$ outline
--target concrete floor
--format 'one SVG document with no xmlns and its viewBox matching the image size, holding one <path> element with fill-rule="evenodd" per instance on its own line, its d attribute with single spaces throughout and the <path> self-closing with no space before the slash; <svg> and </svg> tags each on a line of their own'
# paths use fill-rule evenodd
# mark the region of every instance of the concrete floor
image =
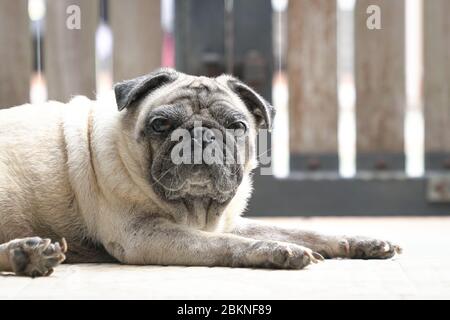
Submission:
<svg viewBox="0 0 450 320">
<path fill-rule="evenodd" d="M 86 265 L 61 265 L 50 278 L 28 279 L 4 274 L 0 276 L 0 299 L 186 299 L 423 299 L 450 299 L 450 218 L 283 218 L 265 219 L 275 223 L 333 233 L 361 234 L 375 236 L 395 241 L 403 246 L 404 254 L 391 260 L 328 260 L 317 265 L 313 265 L 304 270 L 292 271 L 236 269 L 227 268 L 132 266 L 90 264 Z"/>
</svg>

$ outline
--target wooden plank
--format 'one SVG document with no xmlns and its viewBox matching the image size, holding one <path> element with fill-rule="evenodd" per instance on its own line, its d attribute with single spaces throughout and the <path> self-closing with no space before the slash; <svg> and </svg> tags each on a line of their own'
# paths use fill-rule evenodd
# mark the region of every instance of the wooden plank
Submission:
<svg viewBox="0 0 450 320">
<path fill-rule="evenodd" d="M 406 96 L 405 87 L 405 6 L 404 0 L 357 0 L 355 10 L 355 67 L 357 136 L 358 169 L 367 169 L 376 167 L 380 169 L 393 169 L 404 167 L 403 155 L 404 151 L 404 117 Z M 372 15 L 367 13 L 369 5 L 377 5 L 381 10 L 381 29 L 370 30 L 367 26 L 367 19 Z"/>
<path fill-rule="evenodd" d="M 424 2 L 424 101 L 425 135 L 426 165 L 427 169 L 450 169 L 450 36 L 450 22 L 449 18 L 450 14 L 450 1 L 446 0 L 429 0 Z"/>
<path fill-rule="evenodd" d="M 161 62 L 162 42 L 163 36 L 161 24 L 161 7 L 160 0 L 132 0 L 128 1 L 118 0 L 110 0 L 109 5 L 110 19 L 114 37 L 113 54 L 113 67 L 114 81 L 118 81 L 133 78 L 148 73 L 161 66 Z"/>
<path fill-rule="evenodd" d="M 418 216 L 432 216 L 449 215 L 449 203 L 437 203 L 436 198 L 431 196 L 431 186 L 427 178 L 404 179 L 404 174 L 393 172 L 380 176 L 380 172 L 372 172 L 368 174 L 360 174 L 354 179 L 340 179 L 338 173 L 314 172 L 291 172 L 288 179 L 281 179 L 271 176 L 254 175 L 254 191 L 248 205 L 247 216 L 271 216 L 275 214 L 281 216 L 397 216 L 401 215 Z M 443 193 L 443 197 L 447 193 L 446 184 L 432 193 Z"/>
<path fill-rule="evenodd" d="M 336 0 L 297 0 L 289 1 L 288 16 L 288 55 L 287 59 L 289 83 L 290 143 L 291 153 L 314 156 L 329 155 L 336 157 L 338 148 L 337 139 L 337 121 L 338 117 L 337 84 L 336 7 Z M 337 169 L 337 161 L 335 161 L 334 168 Z"/>
<path fill-rule="evenodd" d="M 75 95 L 84 95 L 94 99 L 95 96 L 96 81 L 95 68 L 95 34 L 98 22 L 99 14 L 99 0 L 47 0 L 47 6 L 45 48 L 45 71 L 48 88 L 48 95 L 49 99 L 61 101 L 65 102 Z M 69 29 L 67 25 L 67 18 L 71 23 L 74 11 L 68 10 L 69 6 L 74 6 L 80 7 L 81 18 L 80 29 Z"/>
<path fill-rule="evenodd" d="M 32 57 L 31 36 L 29 30 L 29 20 L 26 0 L 18 0 L 14 1 L 6 0 L 0 0 L 0 59 L 1 63 L 0 72 L 0 108 L 18 105 L 29 102 L 30 82 L 32 67 Z"/>
<path fill-rule="evenodd" d="M 176 66 L 179 70 L 187 73 L 196 75 L 217 76 L 225 72 L 225 13 L 224 0 L 175 0 L 175 27 L 176 49 Z"/>
<path fill-rule="evenodd" d="M 272 82 L 274 62 L 273 59 L 273 45 L 272 37 L 267 35 L 272 35 L 272 9 L 270 0 L 240 0 L 233 3 L 233 30 L 232 34 L 234 42 L 233 45 L 233 62 L 234 60 L 233 73 L 238 77 L 260 93 L 266 99 L 271 102 L 272 90 Z M 248 19 L 253 15 L 259 18 Z"/>
</svg>

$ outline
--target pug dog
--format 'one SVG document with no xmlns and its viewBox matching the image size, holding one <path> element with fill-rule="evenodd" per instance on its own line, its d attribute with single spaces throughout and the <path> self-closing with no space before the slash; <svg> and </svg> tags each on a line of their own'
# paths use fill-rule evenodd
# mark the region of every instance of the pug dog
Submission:
<svg viewBox="0 0 450 320">
<path fill-rule="evenodd" d="M 251 173 L 257 166 L 255 141 L 258 130 L 271 128 L 275 109 L 251 88 L 232 76 L 224 75 L 214 78 L 192 76 L 170 69 L 161 69 L 147 75 L 115 84 L 111 97 L 94 100 L 79 96 L 67 103 L 49 102 L 41 106 L 25 105 L 0 111 L 0 244 L 0 271 L 33 277 L 50 275 L 54 267 L 64 261 L 72 263 L 117 261 L 124 264 L 243 267 L 256 268 L 300 269 L 325 258 L 347 258 L 380 259 L 389 258 L 400 252 L 400 247 L 390 242 L 358 236 L 334 236 L 274 226 L 241 217 L 252 191 Z M 228 156 L 218 157 L 223 161 L 198 161 L 190 152 L 196 145 L 200 150 L 213 149 Z M 179 137 L 189 136 L 181 145 Z"/>
</svg>

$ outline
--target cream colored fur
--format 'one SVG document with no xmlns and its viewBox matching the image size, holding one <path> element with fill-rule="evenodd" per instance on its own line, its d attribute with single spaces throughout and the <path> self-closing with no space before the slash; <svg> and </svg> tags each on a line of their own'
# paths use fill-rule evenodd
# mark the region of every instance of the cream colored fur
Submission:
<svg viewBox="0 0 450 320">
<path fill-rule="evenodd" d="M 72 253 L 75 261 L 95 261 L 100 254 L 97 248 L 104 247 L 109 255 L 123 263 L 146 264 L 214 265 L 252 267 L 301 268 L 320 257 L 313 249 L 329 257 L 352 256 L 353 247 L 357 248 L 359 242 L 351 238 L 328 237 L 296 230 L 287 230 L 245 221 L 240 217 L 245 209 L 252 188 L 250 173 L 256 166 L 256 158 L 245 164 L 244 179 L 235 196 L 218 220 L 205 225 L 190 220 L 190 215 L 173 216 L 167 205 L 155 194 L 146 177 L 145 150 L 135 142 L 147 110 L 160 104 L 185 81 L 191 81 L 193 77 L 187 77 L 155 91 L 142 101 L 137 112 L 129 117 L 126 112 L 118 112 L 113 93 L 95 101 L 82 97 L 76 97 L 66 104 L 51 102 L 41 105 L 25 105 L 0 111 L 0 244 L 14 239 L 35 236 L 54 239 L 67 238 L 70 258 Z M 229 78 L 224 76 L 217 80 L 230 95 L 233 105 L 251 119 L 251 115 L 242 101 L 227 88 L 225 83 Z M 10 258 L 7 244 L 0 248 L 0 268 L 7 269 Z M 253 142 L 256 136 L 255 124 L 251 123 L 250 137 Z M 390 249 L 379 253 L 377 257 L 388 256 L 393 251 Z M 207 81 L 205 77 L 198 81 Z"/>
</svg>

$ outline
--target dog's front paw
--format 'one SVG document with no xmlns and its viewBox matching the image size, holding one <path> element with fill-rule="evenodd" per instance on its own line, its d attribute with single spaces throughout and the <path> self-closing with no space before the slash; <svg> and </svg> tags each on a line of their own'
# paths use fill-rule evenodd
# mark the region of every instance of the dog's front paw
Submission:
<svg viewBox="0 0 450 320">
<path fill-rule="evenodd" d="M 312 263 L 316 263 L 324 259 L 321 255 L 308 248 L 293 244 L 273 241 L 258 241 L 253 245 L 249 254 L 254 266 L 266 268 L 289 269 L 301 269 Z"/>
<path fill-rule="evenodd" d="M 402 253 L 402 248 L 388 241 L 375 239 L 371 238 L 361 237 L 350 237 L 340 241 L 345 248 L 347 257 L 357 259 L 387 259 L 392 257 L 396 254 Z"/>
<path fill-rule="evenodd" d="M 53 268 L 55 267 L 65 260 L 65 254 L 67 250 L 67 244 L 63 237 L 61 245 L 57 242 L 52 244 L 50 239 L 42 239 L 38 237 L 31 237 L 12 241 L 9 246 L 9 256 L 12 269 L 17 275 L 35 277 L 48 276 L 53 272 Z"/>
</svg>

